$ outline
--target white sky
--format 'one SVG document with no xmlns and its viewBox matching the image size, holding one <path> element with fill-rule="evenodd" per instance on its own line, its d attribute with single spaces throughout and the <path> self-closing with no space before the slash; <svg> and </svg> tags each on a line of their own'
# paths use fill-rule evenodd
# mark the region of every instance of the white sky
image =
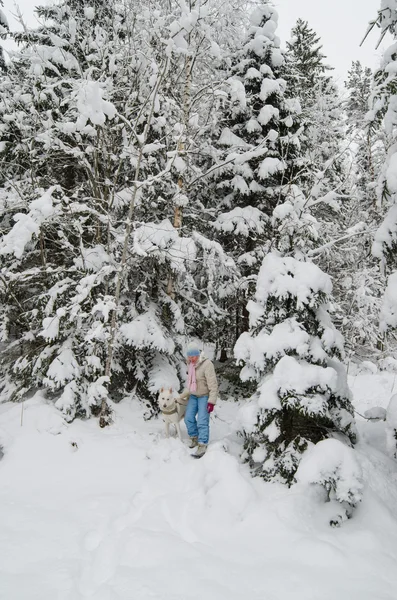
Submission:
<svg viewBox="0 0 397 600">
<path fill-rule="evenodd" d="M 310 27 L 315 30 L 322 40 L 324 54 L 326 55 L 328 64 L 335 69 L 334 75 L 341 85 L 353 60 L 360 60 L 363 65 L 373 68 L 377 67 L 380 61 L 382 50 L 388 47 L 390 40 L 385 40 L 377 52 L 375 48 L 379 34 L 379 29 L 375 28 L 365 41 L 363 47 L 359 46 L 366 32 L 369 21 L 375 19 L 381 0 L 272 0 L 279 14 L 279 23 L 278 34 L 283 42 L 289 39 L 291 30 L 298 18 L 308 21 Z"/>
<path fill-rule="evenodd" d="M 386 40 L 379 50 L 375 50 L 379 30 L 372 32 L 361 49 L 359 45 L 366 31 L 368 22 L 376 16 L 381 0 L 272 0 L 279 14 L 279 25 L 278 34 L 281 38 L 283 46 L 290 36 L 290 31 L 298 18 L 308 21 L 310 26 L 321 38 L 323 45 L 323 51 L 327 58 L 328 64 L 335 68 L 334 75 L 341 87 L 353 60 L 360 60 L 364 66 L 374 68 L 378 65 L 381 55 L 381 51 L 389 45 Z M 46 0 L 18 0 L 18 4 L 23 12 L 27 23 L 32 24 L 33 7 L 38 4 L 45 3 Z M 12 18 L 10 13 L 15 12 L 14 5 L 14 0 L 4 0 L 4 9 L 12 27 Z"/>
</svg>

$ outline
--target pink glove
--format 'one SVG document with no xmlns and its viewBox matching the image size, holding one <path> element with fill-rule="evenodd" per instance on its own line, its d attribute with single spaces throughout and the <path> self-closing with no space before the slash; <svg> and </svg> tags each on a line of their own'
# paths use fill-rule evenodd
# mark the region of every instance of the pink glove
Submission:
<svg viewBox="0 0 397 600">
<path fill-rule="evenodd" d="M 209 402 L 208 401 L 207 408 L 208 413 L 211 413 L 214 409 L 214 404 Z"/>
</svg>

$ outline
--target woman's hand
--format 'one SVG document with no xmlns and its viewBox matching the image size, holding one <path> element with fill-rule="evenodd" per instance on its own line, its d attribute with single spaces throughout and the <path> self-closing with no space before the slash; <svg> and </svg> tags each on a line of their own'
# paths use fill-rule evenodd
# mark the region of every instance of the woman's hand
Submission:
<svg viewBox="0 0 397 600">
<path fill-rule="evenodd" d="M 207 408 L 208 413 L 211 413 L 214 409 L 214 404 L 213 404 L 209 402 L 208 401 Z"/>
</svg>

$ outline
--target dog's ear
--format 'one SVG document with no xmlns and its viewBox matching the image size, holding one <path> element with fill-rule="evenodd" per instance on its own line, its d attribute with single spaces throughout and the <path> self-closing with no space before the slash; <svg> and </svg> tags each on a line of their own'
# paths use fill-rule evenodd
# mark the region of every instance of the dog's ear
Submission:
<svg viewBox="0 0 397 600">
<path fill-rule="evenodd" d="M 164 390 L 163 386 L 160 390 L 160 392 L 161 394 Z"/>
<path fill-rule="evenodd" d="M 172 393 L 173 389 L 171 388 L 169 388 L 169 392 Z"/>
</svg>

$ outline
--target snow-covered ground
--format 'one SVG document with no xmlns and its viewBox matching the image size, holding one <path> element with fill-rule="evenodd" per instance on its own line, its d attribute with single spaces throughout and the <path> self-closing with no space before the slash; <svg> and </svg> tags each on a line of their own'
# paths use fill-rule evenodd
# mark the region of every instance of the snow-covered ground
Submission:
<svg viewBox="0 0 397 600">
<path fill-rule="evenodd" d="M 317 496 L 298 486 L 289 489 L 250 478 L 247 468 L 238 461 L 239 442 L 233 427 L 238 407 L 234 402 L 221 402 L 212 421 L 212 443 L 204 459 L 192 461 L 187 448 L 176 439 L 164 439 L 162 420 L 145 422 L 138 404 L 128 399 L 117 406 L 115 425 L 100 431 L 95 420 L 64 425 L 58 412 L 36 395 L 22 406 L 8 403 L 0 405 L 0 442 L 4 447 L 4 456 L 0 463 L 0 600 L 13 600 L 259 600 L 395 600 L 397 596 L 397 463 L 386 456 L 384 423 L 366 423 L 359 417 L 360 442 L 356 450 L 366 478 L 365 498 L 352 519 L 337 529 L 329 528 L 327 506 L 319 503 Z M 361 374 L 349 376 L 359 413 L 373 406 L 387 406 L 395 381 L 394 374 Z"/>
</svg>

